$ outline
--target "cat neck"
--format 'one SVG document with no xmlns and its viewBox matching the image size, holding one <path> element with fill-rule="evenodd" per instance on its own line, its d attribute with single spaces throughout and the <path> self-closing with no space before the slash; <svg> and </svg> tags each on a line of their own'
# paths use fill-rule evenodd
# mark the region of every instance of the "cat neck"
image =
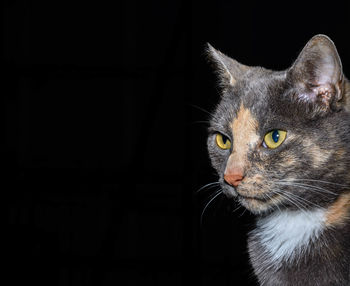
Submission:
<svg viewBox="0 0 350 286">
<path fill-rule="evenodd" d="M 257 227 L 252 234 L 260 243 L 264 248 L 271 260 L 276 263 L 283 261 L 291 261 L 300 256 L 308 247 L 313 241 L 317 240 L 324 230 L 326 226 L 326 210 L 322 208 L 318 208 L 311 210 L 297 210 L 293 211 L 287 210 L 274 213 L 262 218 L 259 218 L 257 222 Z"/>
</svg>

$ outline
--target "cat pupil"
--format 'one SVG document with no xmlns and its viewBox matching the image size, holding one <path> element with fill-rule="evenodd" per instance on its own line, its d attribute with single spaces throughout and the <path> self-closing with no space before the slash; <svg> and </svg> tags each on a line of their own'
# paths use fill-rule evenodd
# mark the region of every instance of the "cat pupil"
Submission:
<svg viewBox="0 0 350 286">
<path fill-rule="evenodd" d="M 272 133 L 272 138 L 275 143 L 277 143 L 279 139 L 279 132 L 280 131 L 276 130 Z"/>
<path fill-rule="evenodd" d="M 223 142 L 225 145 L 227 141 L 227 137 L 223 136 L 222 137 Z"/>
</svg>

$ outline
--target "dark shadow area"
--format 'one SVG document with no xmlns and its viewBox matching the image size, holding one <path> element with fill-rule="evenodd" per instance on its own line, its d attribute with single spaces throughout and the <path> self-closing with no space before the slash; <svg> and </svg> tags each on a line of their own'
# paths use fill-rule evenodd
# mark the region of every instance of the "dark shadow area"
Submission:
<svg viewBox="0 0 350 286">
<path fill-rule="evenodd" d="M 219 99 L 219 90 L 216 77 L 206 59 L 204 46 L 208 41 L 216 48 L 245 64 L 279 70 L 287 68 L 294 60 L 308 39 L 319 33 L 327 34 L 335 41 L 342 60 L 345 74 L 350 75 L 349 6 L 343 1 L 326 8 L 320 4 L 302 6 L 281 2 L 279 7 L 263 2 L 253 3 L 245 1 L 215 1 L 209 4 L 199 1 L 117 1 L 113 3 L 57 1 L 4 1 L 2 65 L 4 71 L 5 141 L 3 150 L 4 186 L 8 230 L 5 245 L 7 272 L 14 286 L 27 281 L 39 285 L 202 285 L 257 285 L 248 261 L 246 237 L 254 222 L 254 218 L 221 196 L 207 205 L 217 188 L 207 188 L 197 194 L 199 188 L 217 179 L 209 161 L 206 149 L 207 122 Z M 203 223 L 200 227 L 200 218 L 204 208 Z"/>
</svg>

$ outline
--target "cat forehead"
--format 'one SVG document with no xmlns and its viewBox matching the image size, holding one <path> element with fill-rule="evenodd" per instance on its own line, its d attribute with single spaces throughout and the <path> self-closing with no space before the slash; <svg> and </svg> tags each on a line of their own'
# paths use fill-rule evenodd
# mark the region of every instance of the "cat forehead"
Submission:
<svg viewBox="0 0 350 286">
<path fill-rule="evenodd" d="M 265 127 L 277 123 L 287 125 L 291 124 L 296 125 L 298 121 L 303 122 L 307 116 L 301 107 L 293 102 L 291 94 L 294 94 L 296 91 L 292 84 L 288 81 L 286 71 L 274 71 L 259 67 L 254 67 L 232 86 L 224 90 L 219 103 L 216 108 L 211 120 L 211 126 L 215 129 L 222 127 L 224 125 L 229 125 L 237 116 L 242 105 L 247 109 L 249 109 L 251 114 L 259 123 L 259 127 Z"/>
<path fill-rule="evenodd" d="M 285 79 L 285 72 L 276 72 L 264 69 L 265 68 L 256 68 L 246 74 L 244 78 L 240 79 L 235 85 L 230 88 L 225 90 L 216 111 L 215 117 L 222 120 L 224 118 L 230 122 L 236 117 L 242 105 L 251 112 L 252 116 L 259 120 L 266 119 L 266 114 L 273 115 L 273 110 L 277 111 L 282 109 L 285 104 L 286 97 L 284 95 L 288 90 L 288 86 Z"/>
<path fill-rule="evenodd" d="M 243 100 L 244 105 L 248 106 L 247 101 L 251 101 L 252 105 L 260 101 L 261 98 L 265 100 L 271 96 L 280 93 L 286 85 L 285 86 L 286 76 L 286 72 L 271 71 L 261 67 L 253 68 L 240 80 L 228 91 L 227 96 L 233 96 L 237 97 L 232 99 L 239 99 Z"/>
</svg>

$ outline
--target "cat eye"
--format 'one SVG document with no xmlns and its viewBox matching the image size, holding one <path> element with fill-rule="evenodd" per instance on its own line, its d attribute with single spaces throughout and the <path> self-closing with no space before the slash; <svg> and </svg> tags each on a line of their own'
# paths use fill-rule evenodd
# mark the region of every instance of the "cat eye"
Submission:
<svg viewBox="0 0 350 286">
<path fill-rule="evenodd" d="M 231 142 L 228 138 L 228 137 L 219 133 L 217 134 L 216 135 L 216 143 L 218 147 L 224 150 L 226 150 L 231 148 Z"/>
<path fill-rule="evenodd" d="M 276 129 L 267 133 L 264 138 L 263 145 L 266 148 L 274 149 L 278 147 L 282 144 L 286 137 L 287 132 L 282 130 L 278 130 Z"/>
</svg>

